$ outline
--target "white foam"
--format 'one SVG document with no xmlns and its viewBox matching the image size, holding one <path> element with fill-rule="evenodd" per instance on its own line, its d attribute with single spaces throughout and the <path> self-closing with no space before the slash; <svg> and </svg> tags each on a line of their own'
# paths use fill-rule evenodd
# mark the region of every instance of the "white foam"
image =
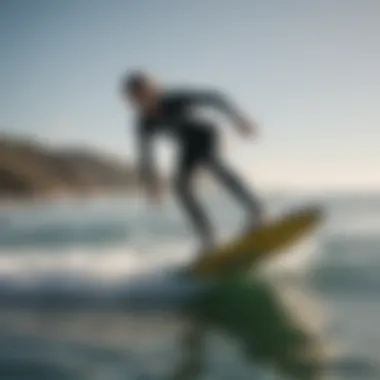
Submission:
<svg viewBox="0 0 380 380">
<path fill-rule="evenodd" d="M 178 293 L 193 288 L 194 282 L 180 281 L 171 274 L 171 269 L 185 265 L 191 258 L 188 251 L 179 246 L 167 246 L 150 253 L 141 253 L 125 246 L 112 247 L 114 248 L 90 249 L 74 249 L 61 252 L 13 252 L 3 253 L 0 257 L 0 298 L 5 295 L 8 299 L 12 297 L 43 297 L 47 294 L 51 297 L 62 297 L 76 299 L 80 298 L 95 299 L 104 298 L 109 299 L 159 295 Z"/>
</svg>

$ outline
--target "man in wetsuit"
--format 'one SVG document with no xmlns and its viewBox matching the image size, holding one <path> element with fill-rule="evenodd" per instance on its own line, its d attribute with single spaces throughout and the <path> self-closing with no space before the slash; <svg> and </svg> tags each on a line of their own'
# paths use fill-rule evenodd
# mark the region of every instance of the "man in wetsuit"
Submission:
<svg viewBox="0 0 380 380">
<path fill-rule="evenodd" d="M 216 176 L 237 199 L 248 213 L 250 226 L 255 226 L 261 220 L 261 209 L 259 203 L 230 169 L 222 161 L 218 151 L 218 131 L 212 123 L 199 119 L 194 111 L 195 106 L 208 106 L 219 110 L 226 114 L 244 137 L 251 135 L 254 130 L 253 125 L 218 92 L 199 90 L 168 91 L 161 88 L 156 83 L 149 75 L 139 72 L 128 74 L 122 83 L 122 90 L 124 95 L 133 105 L 137 111 L 138 117 L 136 134 L 139 147 L 141 176 L 149 197 L 155 201 L 159 201 L 161 192 L 152 154 L 152 141 L 157 134 L 167 133 L 173 137 L 178 144 L 180 157 L 174 187 L 179 200 L 188 214 L 202 241 L 202 247 L 204 251 L 212 249 L 216 243 L 212 227 L 206 215 L 193 194 L 191 183 L 195 170 L 199 168 L 209 168 Z"/>
</svg>

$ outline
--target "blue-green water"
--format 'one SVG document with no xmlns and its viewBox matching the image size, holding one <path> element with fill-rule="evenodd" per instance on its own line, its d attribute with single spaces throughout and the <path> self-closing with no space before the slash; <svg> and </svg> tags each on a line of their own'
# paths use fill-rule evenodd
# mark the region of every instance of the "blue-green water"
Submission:
<svg viewBox="0 0 380 380">
<path fill-rule="evenodd" d="M 270 214 L 276 214 L 311 201 L 323 202 L 326 208 L 326 222 L 318 232 L 277 260 L 257 270 L 247 279 L 228 279 L 218 284 L 175 276 L 175 269 L 190 261 L 195 248 L 186 222 L 172 204 L 154 212 L 132 199 L 101 199 L 89 201 L 64 201 L 9 207 L 0 209 L 0 380 L 49 379 L 133 379 L 331 379 L 378 380 L 380 376 L 380 197 L 300 197 L 272 196 L 266 202 Z M 222 238 L 226 239 L 240 229 L 243 218 L 233 204 L 219 197 L 207 201 L 209 211 L 217 222 Z"/>
</svg>

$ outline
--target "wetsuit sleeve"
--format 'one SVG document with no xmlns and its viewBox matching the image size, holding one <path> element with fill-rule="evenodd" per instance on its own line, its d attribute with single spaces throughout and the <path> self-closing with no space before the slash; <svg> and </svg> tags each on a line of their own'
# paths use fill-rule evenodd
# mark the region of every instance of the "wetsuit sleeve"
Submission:
<svg viewBox="0 0 380 380">
<path fill-rule="evenodd" d="M 180 99 L 185 102 L 196 105 L 203 105 L 213 107 L 227 115 L 233 122 L 237 124 L 241 122 L 241 114 L 235 105 L 223 94 L 217 91 L 203 90 L 199 91 L 185 91 L 179 94 Z"/>
<path fill-rule="evenodd" d="M 157 182 L 157 176 L 153 158 L 153 145 L 152 147 L 153 134 L 144 122 L 139 122 L 137 127 L 138 157 L 138 164 L 139 174 L 141 182 L 145 185 L 150 189 L 152 189 L 156 186 Z"/>
</svg>

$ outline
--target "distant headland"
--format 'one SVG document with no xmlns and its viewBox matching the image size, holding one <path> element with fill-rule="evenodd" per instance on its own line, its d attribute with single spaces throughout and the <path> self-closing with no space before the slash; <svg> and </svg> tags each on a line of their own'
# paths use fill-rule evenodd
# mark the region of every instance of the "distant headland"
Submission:
<svg viewBox="0 0 380 380">
<path fill-rule="evenodd" d="M 138 176 L 134 167 L 120 159 L 86 148 L 52 148 L 27 139 L 4 136 L 0 136 L 0 200 L 11 199 L 23 199 L 60 196 L 85 196 L 100 193 L 131 191 L 136 191 L 138 184 Z"/>
</svg>

